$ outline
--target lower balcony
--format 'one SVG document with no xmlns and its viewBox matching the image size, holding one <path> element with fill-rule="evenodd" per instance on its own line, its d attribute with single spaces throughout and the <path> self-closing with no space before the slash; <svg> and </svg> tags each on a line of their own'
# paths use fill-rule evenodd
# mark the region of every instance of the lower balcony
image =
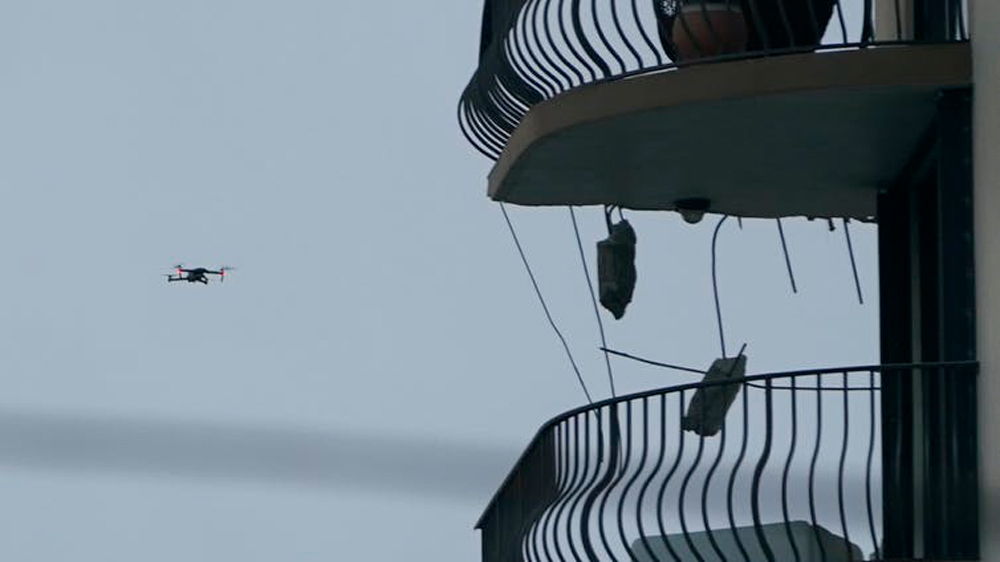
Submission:
<svg viewBox="0 0 1000 562">
<path fill-rule="evenodd" d="M 513 468 L 480 519 L 484 561 L 563 561 L 574 560 L 671 561 L 821 561 L 923 559 L 921 550 L 892 553 L 935 520 L 962 510 L 962 469 L 951 462 L 936 463 L 934 450 L 947 451 L 975 446 L 975 435 L 959 435 L 939 426 L 948 416 L 906 415 L 920 422 L 899 423 L 897 396 L 920 394 L 934 401 L 954 401 L 954 388 L 974 388 L 977 362 L 963 362 L 855 367 L 756 375 L 672 387 L 625 396 L 566 412 L 544 425 Z M 935 464 L 951 466 L 942 477 Z"/>
</svg>

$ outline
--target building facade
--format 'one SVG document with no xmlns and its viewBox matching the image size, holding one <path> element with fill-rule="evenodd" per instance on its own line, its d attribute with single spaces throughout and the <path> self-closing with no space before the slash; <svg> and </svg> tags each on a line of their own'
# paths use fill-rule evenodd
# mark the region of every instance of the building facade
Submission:
<svg viewBox="0 0 1000 562">
<path fill-rule="evenodd" d="M 682 212 L 686 220 L 731 216 L 776 219 L 795 217 L 878 222 L 881 364 L 747 376 L 735 367 L 708 374 L 703 382 L 614 398 L 564 413 L 544 425 L 495 495 L 477 525 L 483 536 L 483 560 L 985 560 L 1000 559 L 1000 429 L 1000 280 L 1000 228 L 992 217 L 1000 202 L 1000 49 L 1000 4 L 985 0 L 594 0 L 487 0 L 484 10 L 480 63 L 459 105 L 459 121 L 469 141 L 496 163 L 489 177 L 490 198 L 518 205 L 583 205 Z"/>
</svg>

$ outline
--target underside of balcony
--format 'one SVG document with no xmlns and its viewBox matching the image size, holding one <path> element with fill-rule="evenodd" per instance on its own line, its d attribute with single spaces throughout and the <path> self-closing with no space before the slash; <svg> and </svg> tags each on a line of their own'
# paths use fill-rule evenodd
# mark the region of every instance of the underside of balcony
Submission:
<svg viewBox="0 0 1000 562">
<path fill-rule="evenodd" d="M 495 200 L 523 205 L 613 205 L 646 210 L 673 210 L 679 200 L 697 198 L 709 201 L 708 211 L 750 217 L 847 217 L 866 220 L 876 217 L 876 195 L 897 177 L 933 122 L 938 94 L 947 88 L 967 86 L 972 78 L 968 43 L 883 46 L 857 50 L 786 55 L 689 66 L 578 87 L 534 106 L 518 124 L 489 177 L 489 196 Z"/>
</svg>

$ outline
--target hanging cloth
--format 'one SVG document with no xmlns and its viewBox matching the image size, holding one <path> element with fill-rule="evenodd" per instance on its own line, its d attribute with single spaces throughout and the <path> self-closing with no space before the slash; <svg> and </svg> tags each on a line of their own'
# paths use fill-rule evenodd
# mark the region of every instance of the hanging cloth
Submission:
<svg viewBox="0 0 1000 562">
<path fill-rule="evenodd" d="M 635 263 L 637 237 L 635 232 L 626 219 L 612 225 L 608 219 L 609 237 L 597 243 L 598 263 L 598 280 L 600 301 L 603 307 L 612 313 L 615 319 L 622 319 L 627 305 L 631 302 L 637 278 Z"/>
</svg>

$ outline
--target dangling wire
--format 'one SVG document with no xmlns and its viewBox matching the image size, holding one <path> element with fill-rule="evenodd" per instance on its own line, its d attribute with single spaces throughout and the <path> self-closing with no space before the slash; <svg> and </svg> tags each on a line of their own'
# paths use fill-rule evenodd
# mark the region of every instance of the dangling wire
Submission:
<svg viewBox="0 0 1000 562">
<path fill-rule="evenodd" d="M 578 226 L 573 207 L 568 207 L 575 235 L 585 279 L 589 290 L 593 307 L 599 330 L 601 345 L 604 355 L 609 382 L 611 395 L 612 398 L 616 397 L 616 393 L 613 374 L 609 356 L 603 323 L 599 312 L 598 303 L 589 272 Z"/>
<path fill-rule="evenodd" d="M 848 225 L 848 219 L 844 217 L 843 222 L 845 237 L 850 258 L 851 265 L 859 302 L 859 304 L 864 304 L 862 292 L 854 253 Z"/>
<path fill-rule="evenodd" d="M 797 294 L 797 287 L 793 272 L 785 236 L 783 230 L 781 219 L 777 218 L 776 220 L 780 239 L 786 264 L 786 266 L 790 281 L 793 293 Z"/>
<path fill-rule="evenodd" d="M 601 349 L 607 354 L 612 354 L 620 357 L 655 366 L 665 368 L 681 371 L 705 375 L 708 371 L 699 369 L 656 361 L 644 358 L 624 352 L 606 348 Z"/>
<path fill-rule="evenodd" d="M 723 326 L 717 279 L 716 264 L 716 249 L 718 233 L 722 225 L 729 216 L 725 214 L 720 220 L 715 228 L 712 239 L 711 256 L 712 281 L 714 297 L 718 326 L 722 357 L 726 359 L 726 351 Z"/>
<path fill-rule="evenodd" d="M 588 401 L 591 405 L 593 401 L 569 347 L 563 335 L 555 323 L 544 299 L 537 282 L 528 262 L 511 221 L 506 211 L 504 204 L 500 201 L 499 205 L 516 247 L 547 319 L 550 325 L 560 341 L 570 362 L 571 366 Z"/>
</svg>

